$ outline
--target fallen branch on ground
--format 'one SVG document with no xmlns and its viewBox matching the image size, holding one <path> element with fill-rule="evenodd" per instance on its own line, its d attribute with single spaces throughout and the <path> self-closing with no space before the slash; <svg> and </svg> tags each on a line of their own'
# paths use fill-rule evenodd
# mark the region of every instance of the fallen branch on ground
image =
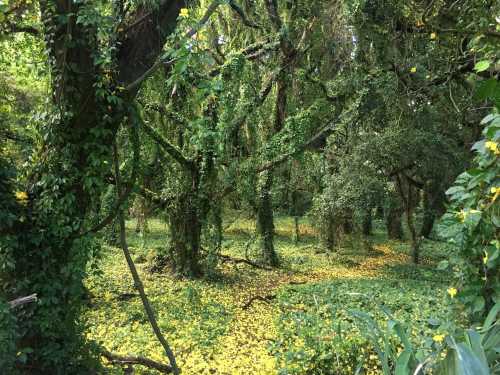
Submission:
<svg viewBox="0 0 500 375">
<path fill-rule="evenodd" d="M 302 285 L 307 284 L 307 281 L 291 281 L 290 280 L 289 285 Z"/>
<path fill-rule="evenodd" d="M 9 303 L 11 309 L 19 306 L 37 301 L 37 295 L 36 293 L 28 296 L 18 298 L 8 302 L 8 305 Z"/>
<path fill-rule="evenodd" d="M 239 258 L 235 258 L 225 255 L 219 255 L 220 259 L 221 257 L 223 261 L 222 263 L 227 262 L 235 263 L 236 264 L 240 264 L 242 263 L 247 264 L 255 268 L 262 269 L 267 271 L 271 271 L 273 269 L 254 262 L 247 259 Z"/>
<path fill-rule="evenodd" d="M 256 301 L 261 301 L 267 303 L 269 303 L 276 298 L 276 295 L 272 294 L 273 295 L 260 296 L 256 296 L 252 297 L 249 301 L 242 306 L 243 311 L 244 310 L 246 310 Z"/>
<path fill-rule="evenodd" d="M 123 366 L 128 365 L 141 365 L 146 367 L 151 368 L 163 373 L 171 373 L 172 371 L 171 366 L 161 363 L 155 361 L 148 358 L 137 356 L 123 356 L 115 354 L 105 350 L 100 354 L 107 359 L 110 363 Z"/>
</svg>

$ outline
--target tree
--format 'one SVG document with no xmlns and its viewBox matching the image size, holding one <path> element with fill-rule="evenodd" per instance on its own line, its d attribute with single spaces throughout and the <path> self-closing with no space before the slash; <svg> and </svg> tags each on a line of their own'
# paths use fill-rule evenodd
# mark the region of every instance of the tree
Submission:
<svg viewBox="0 0 500 375">
<path fill-rule="evenodd" d="M 20 336 L 18 348 L 32 348 L 32 353 L 22 368 L 32 373 L 88 373 L 94 365 L 88 359 L 89 346 L 84 345 L 78 318 L 83 293 L 82 280 L 85 275 L 85 264 L 96 248 L 88 229 L 88 213 L 93 201 L 103 189 L 110 166 L 112 144 L 118 129 L 126 117 L 136 117 L 129 105 L 149 70 L 160 57 L 165 40 L 174 31 L 180 9 L 186 5 L 183 1 L 164 1 L 152 10 L 145 5 L 127 7 L 122 3 L 100 6 L 93 2 L 87 3 L 40 1 L 41 18 L 39 35 L 44 38 L 51 67 L 52 105 L 41 120 L 42 143 L 26 173 L 26 185 L 19 195 L 25 208 L 6 229 L 2 228 L 1 248 L 2 256 L 13 260 L 2 274 L 2 288 L 8 296 L 37 292 L 41 301 L 31 312 L 18 320 Z M 13 190 L 7 196 L 10 201 L 16 200 Z M 103 11 L 110 11 L 111 17 L 103 17 Z"/>
</svg>

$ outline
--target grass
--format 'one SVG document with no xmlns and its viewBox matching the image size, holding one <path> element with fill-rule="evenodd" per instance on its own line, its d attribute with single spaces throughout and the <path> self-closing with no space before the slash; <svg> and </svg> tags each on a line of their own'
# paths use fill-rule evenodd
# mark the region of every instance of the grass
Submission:
<svg viewBox="0 0 500 375">
<path fill-rule="evenodd" d="M 150 221 L 150 232 L 143 239 L 134 232 L 135 222 L 127 222 L 129 244 L 162 329 L 172 346 L 184 374 L 242 374 L 305 373 L 319 350 L 337 350 L 332 346 L 320 347 L 310 338 L 317 334 L 328 337 L 333 323 L 348 322 L 347 307 L 367 310 L 377 314 L 375 304 L 365 302 L 356 293 L 362 293 L 394 310 L 399 318 L 422 325 L 431 317 L 440 315 L 449 280 L 447 275 L 435 270 L 435 264 L 445 253 L 442 243 L 425 242 L 423 248 L 423 264 L 418 267 L 411 265 L 408 246 L 405 242 L 388 241 L 379 229 L 372 238 L 370 246 L 354 238 L 345 240 L 343 247 L 330 254 L 318 251 L 314 230 L 306 221 L 301 224 L 301 241 L 295 245 L 293 241 L 293 219 L 282 216 L 276 220 L 276 248 L 283 262 L 283 268 L 271 271 L 259 270 L 243 264 L 225 264 L 220 267 L 220 277 L 214 280 L 178 280 L 167 274 L 152 274 L 147 271 L 148 261 L 157 249 L 166 245 L 166 224 L 156 219 Z M 96 340 L 108 350 L 122 354 L 142 355 L 161 361 L 165 360 L 160 346 L 155 339 L 143 312 L 140 300 L 135 294 L 131 278 L 120 248 L 104 247 L 99 262 L 99 270 L 88 277 L 87 284 L 91 297 L 85 317 L 89 339 Z M 248 242 L 253 236 L 255 226 L 253 220 L 240 218 L 226 227 L 223 254 L 244 258 Z M 309 331 L 297 322 L 297 314 L 317 323 Z M 270 302 L 257 300 L 247 308 L 242 308 L 254 296 L 277 296 Z M 121 369 L 108 367 L 109 374 L 121 374 Z M 324 314 L 325 306 L 335 307 L 335 313 Z M 357 342 L 359 335 L 352 329 L 352 342 Z M 138 374 L 152 373 L 138 367 Z M 250 256 L 257 251 L 250 246 Z M 297 342 L 302 345 L 297 351 Z"/>
</svg>

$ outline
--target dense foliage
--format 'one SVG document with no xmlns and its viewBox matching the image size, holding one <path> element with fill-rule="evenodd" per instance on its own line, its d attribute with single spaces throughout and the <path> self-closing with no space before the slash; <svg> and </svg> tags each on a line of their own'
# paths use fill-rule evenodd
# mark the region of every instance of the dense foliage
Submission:
<svg viewBox="0 0 500 375">
<path fill-rule="evenodd" d="M 0 368 L 8 374 L 80 374 L 133 371 L 134 366 L 177 375 L 183 367 L 189 373 L 270 373 L 291 374 L 394 373 L 483 374 L 499 372 L 497 316 L 500 304 L 500 5 L 499 1 L 306 0 L 90 0 L 0 0 Z"/>
</svg>

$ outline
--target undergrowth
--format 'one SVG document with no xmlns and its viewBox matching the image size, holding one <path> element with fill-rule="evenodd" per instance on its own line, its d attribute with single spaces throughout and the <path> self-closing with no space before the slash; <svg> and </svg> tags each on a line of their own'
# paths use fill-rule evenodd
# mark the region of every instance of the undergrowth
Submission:
<svg viewBox="0 0 500 375">
<path fill-rule="evenodd" d="M 352 374 L 361 362 L 368 373 L 378 371 L 376 357 L 350 314 L 350 310 L 362 310 L 381 320 L 380 305 L 388 307 L 400 321 L 410 322 L 415 329 L 411 332 L 413 341 L 426 341 L 436 333 L 437 321 L 449 315 L 451 307 L 446 304 L 446 290 L 450 282 L 447 274 L 436 270 L 436 264 L 445 254 L 446 248 L 443 243 L 428 241 L 423 246 L 424 263 L 417 267 L 411 265 L 408 246 L 405 242 L 388 241 L 379 229 L 368 241 L 348 237 L 334 253 L 324 252 L 317 244 L 314 231 L 305 221 L 301 225 L 301 239 L 296 245 L 293 240 L 293 219 L 284 217 L 276 220 L 277 235 L 276 243 L 283 265 L 280 269 L 269 271 L 254 268 L 245 264 L 223 263 L 214 278 L 197 280 L 179 280 L 168 274 L 153 274 L 147 270 L 156 250 L 166 245 L 166 224 L 158 219 L 150 220 L 150 232 L 142 237 L 134 231 L 134 222 L 127 222 L 130 247 L 144 282 L 146 291 L 157 314 L 159 323 L 172 346 L 184 374 Z M 85 317 L 89 339 L 96 340 L 105 348 L 115 353 L 141 355 L 163 362 L 162 350 L 154 338 L 144 314 L 120 249 L 106 246 L 98 269 L 86 282 L 89 296 Z M 255 251 L 253 241 L 254 225 L 252 220 L 239 218 L 226 228 L 222 253 L 234 257 L 251 257 Z M 121 374 L 122 370 L 111 366 L 106 369 L 111 374 Z M 137 368 L 139 374 L 149 374 L 148 370 Z"/>
</svg>

